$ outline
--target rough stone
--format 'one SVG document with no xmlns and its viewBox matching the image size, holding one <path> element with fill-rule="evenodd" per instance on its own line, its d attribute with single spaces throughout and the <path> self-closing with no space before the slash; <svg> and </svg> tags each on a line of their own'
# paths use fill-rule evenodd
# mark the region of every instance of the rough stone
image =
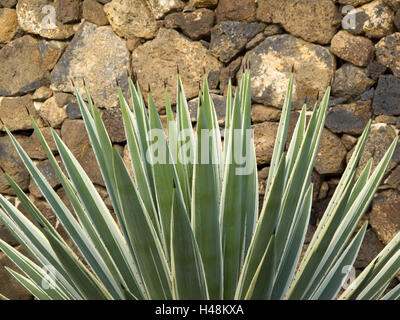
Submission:
<svg viewBox="0 0 400 320">
<path fill-rule="evenodd" d="M 219 80 L 221 92 L 225 92 L 225 90 L 228 85 L 230 79 L 234 81 L 233 75 L 235 75 L 239 69 L 241 65 L 242 59 L 242 57 L 239 57 L 234 60 L 227 66 L 224 68 L 222 68 L 219 76 Z"/>
<path fill-rule="evenodd" d="M 113 108 L 115 109 L 111 109 L 105 110 L 102 114 L 102 119 L 112 142 L 114 143 L 118 143 L 125 142 L 126 140 L 122 115 L 122 112 L 120 108 Z"/>
<path fill-rule="evenodd" d="M 211 95 L 215 108 L 215 109 L 217 116 L 218 121 L 221 123 L 225 121 L 226 111 L 226 98 L 222 96 L 215 94 L 211 93 Z M 198 97 L 194 99 L 190 101 L 189 100 L 188 106 L 190 114 L 192 121 L 197 121 Z"/>
<path fill-rule="evenodd" d="M 134 178 L 134 170 L 133 172 L 132 162 L 130 156 L 128 145 L 127 145 L 124 147 L 123 160 L 132 178 Z"/>
<path fill-rule="evenodd" d="M 346 133 L 356 135 L 358 135 L 362 133 L 366 125 L 371 118 L 372 114 L 371 105 L 371 101 L 360 101 L 355 103 L 335 106 L 329 109 L 327 115 L 325 124 L 328 129 L 335 133 Z"/>
<path fill-rule="evenodd" d="M 32 100 L 39 101 L 43 102 L 44 101 L 51 97 L 53 94 L 52 90 L 47 87 L 41 87 L 37 89 L 32 96 Z"/>
<path fill-rule="evenodd" d="M 392 115 L 400 115 L 400 79 L 391 75 L 382 75 L 379 79 L 377 87 L 375 93 L 373 102 L 373 106 L 374 114 L 379 115 L 379 114 Z"/>
<path fill-rule="evenodd" d="M 64 51 L 66 47 L 66 43 L 65 42 L 57 41 L 54 40 L 50 41 L 43 40 L 39 42 L 39 48 L 43 63 L 47 70 L 51 71 L 54 67 Z"/>
<path fill-rule="evenodd" d="M 215 15 L 214 11 L 207 9 L 202 8 L 192 12 L 183 12 L 173 13 L 169 15 L 165 18 L 166 26 L 168 27 L 181 29 L 183 33 L 189 37 L 194 40 L 198 40 L 202 38 L 206 37 L 210 35 L 211 29 L 214 24 L 215 20 Z"/>
<path fill-rule="evenodd" d="M 336 0 L 334 1 L 340 3 L 338 4 L 350 5 L 356 7 L 372 1 L 373 0 Z"/>
<path fill-rule="evenodd" d="M 78 119 L 82 118 L 81 112 L 78 104 L 74 102 L 71 102 L 67 104 L 66 108 L 66 112 L 69 119 Z"/>
<path fill-rule="evenodd" d="M 43 121 L 41 120 L 35 108 L 30 95 L 27 95 L 19 97 L 0 97 L 0 117 L 10 131 L 25 130 L 33 129 L 29 114 L 31 114 L 40 127 L 43 125 Z M 1 131 L 5 132 L 4 126 L 0 124 Z"/>
<path fill-rule="evenodd" d="M 246 44 L 246 50 L 250 50 L 257 46 L 258 45 L 264 40 L 266 36 L 265 37 L 264 33 L 259 33 L 251 40 Z"/>
<path fill-rule="evenodd" d="M 284 31 L 282 27 L 278 24 L 268 24 L 264 30 L 264 35 L 267 37 L 284 33 Z"/>
<path fill-rule="evenodd" d="M 364 239 L 362 243 L 356 260 L 354 264 L 354 268 L 363 268 L 367 267 L 369 263 L 373 261 L 379 253 L 383 250 L 384 246 L 379 240 L 376 234 L 372 229 L 368 229 L 365 234 Z"/>
<path fill-rule="evenodd" d="M 7 267 L 15 271 L 20 272 L 20 271 L 11 260 L 7 257 L 1 251 L 0 256 L 0 292 L 5 296 L 11 300 L 33 300 L 33 295 L 26 290 L 7 270 L 6 267 Z M 26 255 L 26 251 L 25 253 L 20 246 L 16 249 L 25 255 Z"/>
<path fill-rule="evenodd" d="M 74 99 L 74 95 L 68 93 L 60 92 L 55 92 L 55 99 L 58 106 L 61 107 L 66 105 Z"/>
<path fill-rule="evenodd" d="M 380 75 L 384 74 L 386 70 L 386 67 L 376 61 L 372 61 L 368 66 L 366 70 L 368 76 L 375 81 L 376 81 L 379 79 Z"/>
<path fill-rule="evenodd" d="M 218 4 L 218 0 L 190 0 L 190 4 L 197 8 L 204 7 L 214 7 Z"/>
<path fill-rule="evenodd" d="M 275 122 L 280 120 L 281 114 L 281 110 L 275 108 L 257 104 L 252 106 L 251 113 L 252 122 L 255 123 L 259 123 L 269 121 Z"/>
<path fill-rule="evenodd" d="M 340 24 L 341 17 L 336 7 L 331 0 L 301 0 L 297 1 L 285 0 L 275 1 L 277 0 L 258 0 L 257 19 L 269 23 L 281 23 L 285 30 L 294 35 L 300 37 L 309 42 L 316 42 L 322 44 L 328 44 L 331 40 Z"/>
<path fill-rule="evenodd" d="M 397 30 L 400 31 L 400 10 L 397 10 L 397 11 L 394 17 L 394 23 L 396 27 Z"/>
<path fill-rule="evenodd" d="M 34 131 L 25 142 L 23 145 L 24 149 L 31 158 L 35 160 L 43 160 L 47 158 L 47 156 L 42 146 L 36 133 Z M 44 127 L 39 129 L 40 130 L 50 149 L 54 154 L 57 150 L 57 148 L 52 135 L 50 127 Z M 56 128 L 56 133 L 60 135 L 60 130 Z"/>
<path fill-rule="evenodd" d="M 33 91 L 36 89 L 49 83 L 49 74 L 43 60 L 39 46 L 38 41 L 27 35 L 12 41 L 0 50 L 0 96 L 9 96 L 26 93 Z"/>
<path fill-rule="evenodd" d="M 395 11 L 400 9 L 400 1 L 398 0 L 384 0 L 384 2 L 390 6 L 394 11 L 395 9 Z"/>
<path fill-rule="evenodd" d="M 220 72 L 220 70 L 210 70 L 212 71 L 208 72 L 207 77 L 208 85 L 210 90 L 216 90 L 218 86 L 219 82 Z"/>
<path fill-rule="evenodd" d="M 217 59 L 210 55 L 205 47 L 198 42 L 193 42 L 180 35 L 177 31 L 170 29 L 161 29 L 154 40 L 147 42 L 135 50 L 132 54 L 132 63 L 133 69 L 137 72 L 139 82 L 142 88 L 147 88 L 150 83 L 155 102 L 159 109 L 164 105 L 164 93 L 163 80 L 166 80 L 168 93 L 172 104 L 176 104 L 176 98 L 177 66 L 179 66 L 180 73 L 185 91 L 188 100 L 198 95 L 198 83 L 202 80 L 203 74 L 203 68 L 205 68 L 207 73 L 214 71 L 219 71 L 222 65 Z M 154 66 L 157 66 L 158 73 L 154 73 Z M 174 42 L 174 46 L 170 45 Z"/>
<path fill-rule="evenodd" d="M 108 19 L 104 11 L 104 9 L 102 5 L 98 2 L 94 0 L 84 0 L 84 1 L 82 5 L 82 14 L 83 18 L 90 22 L 100 26 L 107 25 L 108 23 Z"/>
<path fill-rule="evenodd" d="M 0 139 L 0 160 L 1 172 L 6 171 L 23 190 L 27 190 L 29 183 L 30 176 L 12 143 L 8 136 L 2 136 Z M 14 194 L 7 180 L 3 174 L 1 174 L 0 179 L 0 193 Z M 16 136 L 16 137 L 18 141 L 18 136 Z"/>
<path fill-rule="evenodd" d="M 55 2 L 47 0 L 19 0 L 16 9 L 20 27 L 26 32 L 39 35 L 46 38 L 53 39 L 66 39 L 71 37 L 76 31 L 74 25 L 64 24 L 58 20 L 57 13 L 57 5 Z"/>
<path fill-rule="evenodd" d="M 397 121 L 397 117 L 393 116 L 385 115 L 378 115 L 380 116 L 376 116 L 375 121 L 376 122 L 380 123 L 384 123 L 392 125 L 396 125 Z"/>
<path fill-rule="evenodd" d="M 232 20 L 235 21 L 254 21 L 256 17 L 256 0 L 238 0 L 234 1 L 228 0 L 219 0 L 217 10 L 216 8 L 217 20 L 220 21 Z"/>
<path fill-rule="evenodd" d="M 258 46 L 251 51 L 247 52 L 242 62 L 242 67 L 246 62 L 250 62 L 252 71 L 251 77 L 252 85 L 252 96 L 254 101 L 263 104 L 276 107 L 281 108 L 283 103 L 287 88 L 287 84 L 291 73 L 291 66 L 294 66 L 295 72 L 295 81 L 293 91 L 293 97 L 294 107 L 299 107 L 303 103 L 305 98 L 313 99 L 319 92 L 322 96 L 329 84 L 333 76 L 336 66 L 335 59 L 328 49 L 318 45 L 311 44 L 302 40 L 289 35 L 278 35 L 267 38 Z"/>
<path fill-rule="evenodd" d="M 165 16 L 165 14 L 170 13 L 168 12 L 180 10 L 184 7 L 184 3 L 180 0 L 148 0 L 149 5 L 156 19 L 159 19 Z"/>
<path fill-rule="evenodd" d="M 400 166 L 397 166 L 390 174 L 385 181 L 384 184 L 390 187 L 391 188 L 400 190 Z"/>
<path fill-rule="evenodd" d="M 7 43 L 11 41 L 17 32 L 18 28 L 18 24 L 16 12 L 14 9 L 3 8 L 1 9 L 0 10 L 0 43 L 6 44 Z"/>
<path fill-rule="evenodd" d="M 72 83 L 71 85 L 70 78 L 79 81 L 84 78 L 90 93 L 97 106 L 101 108 L 111 108 L 118 105 L 118 98 L 116 84 L 116 78 L 125 93 L 127 89 L 127 79 L 126 74 L 129 67 L 129 52 L 126 47 L 124 41 L 117 37 L 109 26 L 99 26 L 89 23 L 85 23 L 71 42 L 51 73 L 51 88 L 56 91 L 73 92 Z M 85 96 L 84 89 L 80 84 L 78 88 L 83 97 Z"/>
<path fill-rule="evenodd" d="M 344 60 L 352 63 L 357 66 L 363 67 L 367 66 L 374 56 L 375 48 L 373 42 L 367 38 L 359 36 L 355 36 L 348 32 L 344 30 L 337 33 L 333 38 L 331 42 L 331 50 L 335 55 Z"/>
<path fill-rule="evenodd" d="M 381 39 L 376 45 L 376 57 L 377 61 L 386 67 L 390 68 L 395 76 L 400 77 L 400 31 L 391 35 Z"/>
<path fill-rule="evenodd" d="M 17 0 L 0 0 L 0 7 L 9 8 L 13 8 L 17 4 Z"/>
<path fill-rule="evenodd" d="M 356 138 L 352 136 L 347 134 L 343 134 L 343 137 L 342 135 L 341 140 L 343 144 L 346 148 L 347 150 L 351 150 L 357 142 L 357 138 Z"/>
<path fill-rule="evenodd" d="M 126 42 L 126 46 L 129 51 L 134 51 L 137 47 L 141 45 L 141 43 L 142 43 L 140 38 L 136 38 L 134 39 L 128 39 Z"/>
<path fill-rule="evenodd" d="M 76 22 L 80 20 L 81 16 L 81 9 L 80 11 L 81 1 L 79 0 L 62 0 L 64 1 L 59 1 L 57 4 L 56 16 L 59 21 L 63 23 L 67 23 Z"/>
<path fill-rule="evenodd" d="M 375 0 L 360 7 L 350 12 L 350 13 L 355 20 L 355 28 L 349 28 L 348 31 L 355 34 L 365 34 L 367 37 L 375 39 L 383 37 L 390 34 L 394 31 L 394 23 L 393 25 L 394 14 L 393 10 L 382 0 Z"/>
<path fill-rule="evenodd" d="M 348 63 L 347 63 L 335 71 L 335 77 L 332 89 L 332 94 L 336 97 L 340 97 L 344 98 L 348 100 L 355 100 L 359 98 L 363 92 L 367 91 L 375 82 L 375 81 L 369 78 L 366 73 L 364 69 L 360 68 Z"/>
<path fill-rule="evenodd" d="M 45 160 L 38 163 L 36 165 L 39 170 L 44 176 L 52 188 L 55 188 L 60 185 L 60 183 L 57 176 L 50 163 L 49 160 Z M 29 187 L 29 191 L 34 197 L 38 198 L 42 198 L 43 196 L 39 188 L 36 184 L 33 179 L 31 179 Z"/>
<path fill-rule="evenodd" d="M 315 164 L 315 170 L 320 174 L 339 174 L 343 172 L 347 151 L 345 147 L 337 136 L 328 130 L 324 128 L 322 135 L 318 152 L 316 157 Z"/>
<path fill-rule="evenodd" d="M 259 194 L 260 196 L 265 194 L 266 188 L 266 184 L 269 173 L 269 167 L 265 167 L 258 171 L 258 178 L 259 190 Z"/>
<path fill-rule="evenodd" d="M 393 237 L 400 231 L 400 195 L 399 191 L 395 190 L 388 190 L 378 194 L 373 201 L 372 209 L 370 215 L 370 223 L 373 229 L 384 244 L 388 244 Z"/>
<path fill-rule="evenodd" d="M 51 126 L 55 128 L 59 128 L 64 120 L 67 118 L 66 109 L 57 105 L 55 97 L 54 96 L 42 103 L 35 102 L 35 106 L 38 110 L 39 115 L 45 120 L 49 122 Z"/>
<path fill-rule="evenodd" d="M 104 182 L 100 171 L 93 151 L 91 147 L 90 141 L 87 134 L 83 120 L 66 120 L 63 124 L 61 130 L 61 137 L 62 139 L 81 165 L 93 183 L 104 186 Z"/>
<path fill-rule="evenodd" d="M 116 34 L 127 39 L 131 39 L 136 37 L 150 39 L 154 37 L 157 31 L 158 27 L 157 23 L 153 14 L 144 0 L 114 0 L 104 6 L 104 10 L 113 29 Z"/>
<path fill-rule="evenodd" d="M 272 158 L 273 149 L 278 128 L 278 123 L 274 122 L 264 122 L 262 123 L 253 125 L 252 128 L 254 131 L 254 141 L 256 153 L 256 159 L 258 165 L 262 165 L 269 164 Z"/>
<path fill-rule="evenodd" d="M 329 184 L 325 181 L 323 181 L 319 190 L 318 196 L 318 200 L 322 200 L 326 198 L 328 196 L 329 188 Z"/>
<path fill-rule="evenodd" d="M 257 23 L 251 23 L 227 21 L 215 26 L 211 31 L 210 53 L 219 58 L 219 60 L 226 63 L 236 56 L 239 52 L 245 48 L 247 42 L 256 36 L 256 35 L 264 30 L 264 25 Z"/>
</svg>

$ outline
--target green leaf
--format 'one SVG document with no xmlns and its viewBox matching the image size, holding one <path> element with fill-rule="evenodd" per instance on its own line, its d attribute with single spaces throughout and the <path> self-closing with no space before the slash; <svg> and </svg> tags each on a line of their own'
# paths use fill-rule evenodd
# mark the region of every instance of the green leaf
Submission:
<svg viewBox="0 0 400 320">
<path fill-rule="evenodd" d="M 122 211 L 124 222 L 127 228 L 130 243 L 135 253 L 136 260 L 149 298 L 154 299 L 172 299 L 169 273 L 168 262 L 148 213 L 145 208 L 143 203 L 139 197 L 130 175 L 121 157 L 115 149 L 113 149 L 114 172 L 118 195 L 121 204 L 123 204 Z"/>
<path fill-rule="evenodd" d="M 172 212 L 171 235 L 171 263 L 173 279 L 174 295 L 174 299 L 204 300 L 209 298 L 204 270 L 199 251 L 188 217 L 181 199 L 174 192 L 174 203 Z"/>
<path fill-rule="evenodd" d="M 51 300 L 51 297 L 49 296 L 29 279 L 19 274 L 13 270 L 7 267 L 6 266 L 6 270 L 19 282 L 30 292 L 38 299 L 43 300 Z"/>
<path fill-rule="evenodd" d="M 219 179 L 219 168 L 213 164 L 213 138 L 209 130 L 210 128 L 206 113 L 209 106 L 203 105 L 198 109 L 197 132 L 197 140 L 193 176 L 192 205 L 191 219 L 196 241 L 198 245 L 204 267 L 210 299 L 221 299 L 222 293 L 222 259 L 221 238 L 219 220 L 219 195 L 217 183 Z M 205 100 L 204 104 L 211 102 Z M 208 156 L 205 159 L 204 155 Z"/>
<path fill-rule="evenodd" d="M 342 254 L 335 264 L 331 269 L 312 298 L 317 299 L 323 300 L 334 299 L 337 295 L 341 288 L 343 283 L 348 274 L 343 272 L 343 268 L 348 267 L 352 267 L 356 258 L 362 243 L 367 227 L 368 223 L 366 222 L 354 238 L 347 248 Z"/>
<path fill-rule="evenodd" d="M 249 288 L 245 297 L 245 299 L 250 299 L 261 300 L 270 299 L 273 287 L 273 282 L 275 273 L 276 261 L 275 241 L 275 237 L 273 234 L 261 261 L 251 282 Z"/>
</svg>

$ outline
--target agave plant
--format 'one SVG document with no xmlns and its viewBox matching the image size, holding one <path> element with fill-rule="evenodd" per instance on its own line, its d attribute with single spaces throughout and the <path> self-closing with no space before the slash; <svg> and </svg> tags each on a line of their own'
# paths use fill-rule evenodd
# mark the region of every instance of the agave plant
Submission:
<svg viewBox="0 0 400 320">
<path fill-rule="evenodd" d="M 372 173 L 370 160 L 356 179 L 357 166 L 370 128 L 370 122 L 360 138 L 341 180 L 305 253 L 301 254 L 311 212 L 313 188 L 310 178 L 324 124 L 330 93 L 329 87 L 320 102 L 316 103 L 310 118 L 306 121 L 306 104 L 302 109 L 290 143 L 286 149 L 293 82 L 293 74 L 289 82 L 269 172 L 262 208 L 258 208 L 258 189 L 257 170 L 253 137 L 247 134 L 251 128 L 251 72 L 245 69 L 240 86 L 234 91 L 229 83 L 226 107 L 225 131 L 223 140 L 205 76 L 199 98 L 196 128 L 194 132 L 181 80 L 178 73 L 176 118 L 165 91 L 168 132 L 166 136 L 150 92 L 146 106 L 138 84 L 129 79 L 131 107 L 119 87 L 120 103 L 134 176 L 130 175 L 127 165 L 112 145 L 98 110 L 85 86 L 86 102 L 75 87 L 75 93 L 94 152 L 112 203 L 112 210 L 107 207 L 82 167 L 54 130 L 52 134 L 65 169 L 61 169 L 36 123 L 32 120 L 34 128 L 53 168 L 69 198 L 73 211 L 69 210 L 11 133 L 6 130 L 26 167 L 74 245 L 73 250 L 10 176 L 6 177 L 29 215 L 25 216 L 4 197 L 0 195 L 0 219 L 29 254 L 29 258 L 1 240 L 0 249 L 18 266 L 22 274 L 9 269 L 12 275 L 38 299 L 351 299 L 397 299 L 400 295 L 400 285 L 388 292 L 387 287 L 400 268 L 400 235 L 394 238 L 360 275 L 346 289 L 341 290 L 348 273 L 345 268 L 354 264 L 368 224 L 357 228 L 387 168 L 397 143 L 397 138 Z"/>
</svg>

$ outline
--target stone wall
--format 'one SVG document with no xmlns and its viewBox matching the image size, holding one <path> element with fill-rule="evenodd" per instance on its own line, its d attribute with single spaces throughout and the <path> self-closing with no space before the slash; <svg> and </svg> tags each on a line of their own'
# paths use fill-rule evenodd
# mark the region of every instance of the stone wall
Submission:
<svg viewBox="0 0 400 320">
<path fill-rule="evenodd" d="M 102 108 L 102 116 L 113 140 L 122 154 L 126 154 L 125 140 L 116 92 L 116 79 L 126 92 L 128 71 L 136 73 L 142 88 L 151 87 L 158 109 L 163 113 L 163 84 L 165 80 L 173 104 L 175 96 L 176 69 L 179 65 L 188 98 L 193 100 L 198 92 L 198 83 L 206 69 L 220 120 L 224 118 L 226 85 L 231 74 L 235 86 L 247 61 L 251 63 L 253 104 L 252 117 L 257 152 L 261 197 L 266 179 L 285 90 L 292 66 L 295 70 L 294 105 L 297 110 L 306 99 L 311 107 L 333 79 L 332 99 L 312 179 L 315 186 L 313 211 L 308 242 L 336 186 L 354 146 L 367 121 L 372 118 L 373 125 L 360 166 L 364 166 L 373 155 L 375 166 L 400 129 L 400 32 L 400 0 L 137 0 L 0 0 L 0 117 L 26 149 L 61 197 L 65 196 L 33 132 L 28 113 L 36 119 L 46 137 L 50 139 L 49 126 L 55 128 L 86 170 L 109 205 L 105 188 L 86 134 L 79 110 L 72 93 L 71 78 L 80 89 L 84 78 L 97 105 Z M 400 228 L 400 151 L 397 151 L 368 216 L 370 224 L 356 267 L 362 270 Z M 0 125 L 0 167 L 11 175 L 58 229 L 58 222 L 19 159 Z M 30 295 L 18 285 L 3 268 L 12 265 L 0 252 L 0 292 L 14 299 L 32 299 Z M 0 178 L 0 191 L 22 210 L 3 174 Z M 0 225 L 0 237 L 14 246 L 19 246 L 5 228 Z M 299 115 L 293 110 L 291 130 Z M 190 104 L 194 118 L 196 101 Z M 356 7 L 344 18 L 351 5 Z"/>
</svg>

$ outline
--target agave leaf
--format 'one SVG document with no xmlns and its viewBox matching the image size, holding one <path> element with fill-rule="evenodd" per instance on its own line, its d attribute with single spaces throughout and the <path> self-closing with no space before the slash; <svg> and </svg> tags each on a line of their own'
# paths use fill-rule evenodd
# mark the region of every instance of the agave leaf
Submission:
<svg viewBox="0 0 400 320">
<path fill-rule="evenodd" d="M 123 218 L 128 231 L 129 240 L 135 254 L 138 266 L 149 298 L 154 299 L 172 299 L 171 286 L 169 274 L 168 261 L 162 248 L 162 245 L 159 239 L 146 209 L 138 194 L 131 177 L 121 157 L 118 153 L 116 149 L 113 149 L 114 173 L 119 200 L 123 204 L 122 211 Z"/>
<path fill-rule="evenodd" d="M 95 250 L 90 241 L 66 206 L 56 193 L 51 187 L 42 174 L 33 163 L 26 153 L 10 132 L 7 132 L 28 170 L 43 194 L 60 220 L 66 230 L 84 255 L 84 256 L 91 255 Z M 51 230 L 46 233 L 50 234 Z"/>
<path fill-rule="evenodd" d="M 2 196 L 0 196 L 0 206 L 7 212 L 8 216 L 0 210 L 0 219 L 4 224 L 8 226 L 10 231 L 13 235 L 29 254 L 32 257 L 36 260 L 41 267 L 50 265 L 60 273 L 58 277 L 63 284 L 65 294 L 70 298 L 79 297 L 68 274 L 67 274 L 47 240 L 38 228 L 41 225 L 46 226 L 51 233 L 61 241 L 63 240 L 47 220 L 14 181 L 12 178 L 7 175 L 6 176 L 11 186 L 34 221 L 37 221 L 35 226 L 18 210 L 13 206 Z"/>
<path fill-rule="evenodd" d="M 310 217 L 312 203 L 313 189 L 312 185 L 310 185 L 305 195 L 296 221 L 293 226 L 288 244 L 288 248 L 285 252 L 285 255 L 282 259 L 281 263 L 277 269 L 277 275 L 274 281 L 272 299 L 281 299 L 288 288 L 298 263 L 298 262 L 302 249 L 307 230 Z"/>
<path fill-rule="evenodd" d="M 283 152 L 276 176 L 273 180 L 268 196 L 264 202 L 260 217 L 257 224 L 255 233 L 252 239 L 244 264 L 235 296 L 235 299 L 243 299 L 258 268 L 269 244 L 271 236 L 273 235 L 275 231 L 281 204 L 280 200 L 283 192 L 283 187 L 285 172 L 285 154 Z"/>
<path fill-rule="evenodd" d="M 129 279 L 132 284 L 131 286 L 134 290 L 130 291 L 135 292 L 139 286 L 135 277 L 136 272 L 134 259 L 130 252 L 128 245 L 120 230 L 105 204 L 87 175 L 78 162 L 53 129 L 52 133 L 59 152 L 72 183 L 83 206 L 91 222 L 98 233 L 102 235 L 102 239 L 108 251 L 112 256 L 116 266 L 120 269 L 124 278 Z"/>
<path fill-rule="evenodd" d="M 153 183 L 153 179 L 150 164 L 146 160 L 146 154 L 148 147 L 147 134 L 149 127 L 149 120 L 147 115 L 143 97 L 138 82 L 136 88 L 131 79 L 128 79 L 133 108 L 134 114 L 133 122 L 132 123 L 135 130 L 136 135 L 137 139 L 137 143 L 140 151 L 141 159 L 144 165 L 144 172 L 147 178 L 147 179 L 153 200 L 155 197 L 155 192 Z"/>
<path fill-rule="evenodd" d="M 323 126 L 329 99 L 330 88 L 328 88 L 322 100 L 319 109 L 314 111 L 306 131 L 304 140 L 296 159 L 293 170 L 288 180 L 287 185 L 282 200 L 281 211 L 276 233 L 277 243 L 277 253 L 278 257 L 282 258 L 286 249 L 290 234 L 290 230 L 297 219 L 301 206 L 301 200 L 304 196 L 307 190 L 307 184 L 303 181 L 309 181 L 323 130 Z"/>
<path fill-rule="evenodd" d="M 235 153 L 241 154 L 242 148 L 242 136 L 234 133 L 241 129 L 241 115 L 240 106 L 237 102 L 233 111 L 232 125 L 229 132 L 230 137 L 228 146 L 226 146 L 228 154 L 225 167 L 224 183 L 222 189 L 220 212 L 220 216 L 222 229 L 222 247 L 223 263 L 224 299 L 233 299 L 235 292 L 237 283 L 239 279 L 241 264 L 243 239 L 242 238 L 242 198 L 239 196 L 242 192 L 242 176 L 237 174 L 237 170 L 242 169 L 234 157 Z"/>
<path fill-rule="evenodd" d="M 181 198 L 174 192 L 174 203 L 172 212 L 171 235 L 171 266 L 173 278 L 174 296 L 175 299 L 209 299 L 207 285 L 202 260 L 200 256 L 200 252 L 191 227 L 190 222 Z"/>
<path fill-rule="evenodd" d="M 57 238 L 43 226 L 41 230 L 46 236 L 64 268 L 70 276 L 80 294 L 86 299 L 93 300 L 113 299 L 109 292 L 104 288 L 102 283 L 94 277 L 92 273 L 88 270 L 68 246 Z"/>
<path fill-rule="evenodd" d="M 161 223 L 161 228 L 163 237 L 162 242 L 165 250 L 168 254 L 168 260 L 170 255 L 170 248 L 171 213 L 173 202 L 174 170 L 172 162 L 171 164 L 170 154 L 167 142 L 160 119 L 156 110 L 152 96 L 149 93 L 149 107 L 150 129 L 152 133 L 157 133 L 156 137 L 157 139 L 156 144 L 161 147 L 157 150 L 158 154 L 163 153 L 164 156 L 160 160 L 156 159 L 151 159 L 151 164 L 158 209 L 158 219 Z M 151 158 L 156 152 L 156 150 L 153 150 L 154 145 L 150 144 L 148 149 Z"/>
<path fill-rule="evenodd" d="M 143 150 L 141 139 L 138 134 L 137 131 L 138 124 L 136 123 L 138 118 L 134 118 L 124 97 L 123 97 L 121 89 L 119 87 L 119 96 L 126 136 L 133 170 L 136 184 L 141 197 L 151 217 L 154 226 L 160 232 L 160 226 L 154 205 L 152 181 L 150 181 L 153 177 L 148 175 L 152 173 L 151 168 L 142 152 Z M 144 126 L 148 127 L 143 122 L 140 127 Z M 147 151 L 147 139 L 146 141 L 146 153 Z M 138 106 L 134 107 L 138 109 Z"/>
<path fill-rule="evenodd" d="M 322 300 L 333 299 L 336 297 L 342 286 L 343 281 L 346 278 L 347 274 L 343 272 L 343 268 L 353 266 L 353 265 L 358 253 L 366 231 L 368 223 L 366 222 L 351 242 L 346 249 L 341 255 L 329 272 L 314 295 L 313 294 L 312 299 L 320 299 Z"/>
<path fill-rule="evenodd" d="M 356 199 L 351 205 L 347 213 L 336 227 L 332 236 L 330 234 L 331 242 L 324 252 L 320 248 L 321 257 L 316 258 L 317 264 L 312 264 L 308 263 L 307 266 L 312 275 L 312 278 L 308 277 L 308 290 L 302 290 L 303 294 L 303 297 L 307 298 L 316 288 L 322 277 L 324 277 L 342 250 L 357 226 L 363 214 L 367 208 L 380 182 L 389 163 L 397 143 L 397 137 L 371 176 L 357 195 Z M 302 277 L 305 284 L 305 273 Z"/>
<path fill-rule="evenodd" d="M 8 298 L 3 295 L 0 294 L 0 301 L 5 301 L 10 300 Z"/>
<path fill-rule="evenodd" d="M 51 297 L 48 295 L 35 284 L 28 278 L 23 276 L 11 269 L 7 267 L 6 266 L 6 270 L 19 282 L 30 292 L 38 299 L 41 300 L 51 300 Z"/>
<path fill-rule="evenodd" d="M 178 73 L 177 82 L 178 91 L 177 96 L 177 104 L 176 108 L 177 114 L 176 118 L 177 128 L 177 144 L 176 149 L 177 155 L 176 157 L 178 162 L 182 163 L 183 175 L 180 179 L 186 180 L 181 186 L 187 186 L 187 190 L 184 190 L 185 207 L 189 209 L 191 201 L 191 195 L 193 175 L 193 159 L 194 155 L 191 151 L 195 151 L 195 141 L 193 129 L 187 101 L 184 91 L 180 75 Z"/>
<path fill-rule="evenodd" d="M 250 299 L 261 300 L 270 299 L 273 287 L 273 282 L 275 273 L 276 263 L 275 238 L 274 234 L 272 235 L 266 250 L 251 282 L 249 288 L 245 297 L 246 300 Z"/>
<path fill-rule="evenodd" d="M 130 288 L 133 286 L 136 296 L 141 296 L 140 290 L 135 288 L 136 282 L 132 282 L 129 277 L 123 278 L 104 244 L 102 239 L 92 224 L 81 203 L 72 184 L 62 171 L 37 125 L 32 118 L 32 123 L 39 140 L 41 143 L 44 149 L 52 167 L 68 196 L 71 204 L 73 207 L 84 233 L 86 232 L 86 236 L 85 241 L 86 245 L 91 244 L 90 250 L 86 251 L 81 249 L 82 245 L 78 245 L 78 248 L 88 263 L 99 278 L 104 279 L 104 284 L 109 290 L 114 291 L 114 288 L 119 288 L 119 296 L 123 296 L 121 283 Z M 18 197 L 24 203 L 30 199 L 23 200 L 24 194 Z M 46 225 L 46 223 L 41 219 L 42 224 Z M 47 230 L 51 230 L 49 226 Z M 75 242 L 77 240 L 71 239 Z"/>
<path fill-rule="evenodd" d="M 46 279 L 46 273 L 43 272 L 41 267 L 35 264 L 15 249 L 6 243 L 2 240 L 0 240 L 0 248 L 11 260 L 20 270 L 24 272 L 29 279 L 37 286 L 41 288 L 44 294 L 50 299 L 63 300 L 71 298 L 71 296 L 64 294 L 65 290 L 62 286 L 57 277 L 57 275 L 53 275 L 53 280 L 51 284 L 44 288 L 43 284 L 45 283 Z"/>
<path fill-rule="evenodd" d="M 291 174 L 300 149 L 303 142 L 305 132 L 306 128 L 306 105 L 304 105 L 300 113 L 298 121 L 297 121 L 287 153 L 286 162 L 286 177 L 285 179 L 286 183 Z"/>
<path fill-rule="evenodd" d="M 389 261 L 392 258 L 397 254 L 400 248 L 400 232 L 392 239 L 378 255 L 361 273 L 350 285 L 342 294 L 338 299 L 361 299 L 360 294 L 363 289 L 369 284 L 372 279 L 381 277 L 382 275 L 381 270 Z"/>
<path fill-rule="evenodd" d="M 219 194 L 217 182 L 219 182 L 219 167 L 213 164 L 213 146 L 215 142 L 213 135 L 214 128 L 209 125 L 209 118 L 210 100 L 206 97 L 198 110 L 197 129 L 197 138 L 194 169 L 193 168 L 192 200 L 191 209 L 192 207 L 191 218 L 193 231 L 197 242 L 204 267 L 210 299 L 220 299 L 222 295 L 222 259 L 221 238 L 219 220 Z"/>
<path fill-rule="evenodd" d="M 348 186 L 353 180 L 357 165 L 361 157 L 370 129 L 371 121 L 369 121 L 364 130 L 357 144 L 348 164 L 330 201 L 326 210 L 310 243 L 310 248 L 312 248 L 317 240 L 321 238 L 321 233 L 326 230 L 328 224 L 332 224 L 332 220 L 336 218 L 333 217 L 338 214 L 337 212 L 338 203 L 340 203 L 339 199 L 342 198 L 344 192 Z M 305 259 L 308 257 L 310 250 L 306 250 Z"/>
<path fill-rule="evenodd" d="M 380 299 L 382 300 L 398 300 L 400 297 L 400 284 L 397 285 L 397 286 L 392 289 L 386 294 Z"/>
<path fill-rule="evenodd" d="M 279 162 L 284 151 L 287 138 L 292 100 L 292 96 L 294 79 L 294 75 L 292 74 L 289 80 L 288 87 L 282 109 L 281 120 L 279 124 L 272 157 L 271 162 L 269 174 L 266 185 L 265 197 L 268 193 L 271 185 L 278 168 Z"/>
<path fill-rule="evenodd" d="M 258 189 L 257 168 L 256 153 L 254 145 L 254 139 L 251 130 L 251 93 L 250 89 L 251 81 L 250 71 L 246 71 L 241 84 L 244 91 L 241 102 L 242 110 L 242 155 L 245 157 L 246 161 L 244 162 L 245 168 L 243 168 L 242 181 L 242 188 L 247 191 L 242 193 L 242 225 L 241 236 L 243 240 L 241 262 L 242 266 L 243 265 L 251 240 L 255 230 L 255 226 L 258 218 Z"/>
</svg>

